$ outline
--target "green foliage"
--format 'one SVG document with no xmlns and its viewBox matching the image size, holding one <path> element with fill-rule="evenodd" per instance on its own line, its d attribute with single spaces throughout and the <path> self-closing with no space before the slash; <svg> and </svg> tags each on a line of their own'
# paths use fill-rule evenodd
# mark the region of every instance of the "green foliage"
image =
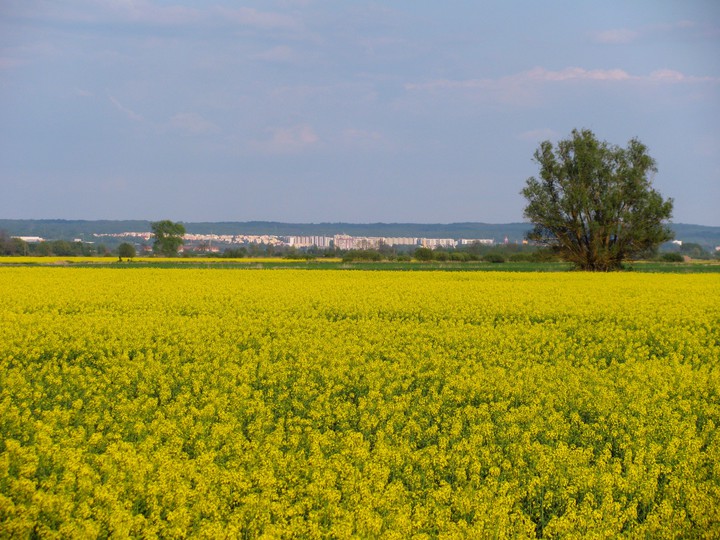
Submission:
<svg viewBox="0 0 720 540">
<path fill-rule="evenodd" d="M 486 262 L 495 263 L 505 263 L 506 261 L 505 257 L 501 254 L 496 252 L 492 253 L 489 253 L 483 256 L 483 260 Z"/>
<path fill-rule="evenodd" d="M 24 255 L 28 253 L 29 249 L 27 243 L 20 239 L 11 237 L 4 230 L 0 230 L 0 255 L 8 256 L 11 255 Z"/>
<path fill-rule="evenodd" d="M 689 242 L 684 242 L 680 247 L 679 251 L 681 255 L 686 255 L 694 259 L 709 259 L 710 255 L 702 246 L 697 243 Z"/>
<path fill-rule="evenodd" d="M 229 248 L 223 251 L 222 256 L 224 258 L 242 258 L 247 257 L 248 253 L 247 249 L 244 246 L 239 248 Z"/>
<path fill-rule="evenodd" d="M 665 262 L 684 262 L 684 257 L 679 253 L 674 252 L 670 252 L 668 253 L 664 253 L 660 256 L 660 260 L 664 261 Z"/>
<path fill-rule="evenodd" d="M 379 252 L 375 250 L 349 250 L 343 255 L 342 260 L 343 262 L 366 261 L 380 261 L 384 259 L 383 255 Z"/>
<path fill-rule="evenodd" d="M 432 261 L 434 258 L 434 254 L 432 249 L 424 247 L 420 247 L 415 250 L 414 254 L 414 258 L 419 261 Z"/>
<path fill-rule="evenodd" d="M 167 257 L 177 256 L 178 250 L 183 243 L 183 236 L 186 231 L 184 225 L 178 222 L 176 223 L 169 220 L 164 220 L 151 223 L 151 228 L 154 235 L 153 250 L 157 253 Z"/>
<path fill-rule="evenodd" d="M 118 256 L 119 260 L 126 259 L 131 259 L 136 257 L 136 248 L 131 244 L 126 242 L 122 243 L 118 246 Z"/>
<path fill-rule="evenodd" d="M 63 257 L 88 256 L 95 254 L 95 249 L 90 244 L 81 242 L 70 242 L 63 240 L 53 240 L 27 244 L 23 247 L 24 253 L 14 253 L 17 254 L 27 254 L 37 256 L 59 256 Z"/>
<path fill-rule="evenodd" d="M 472 260 L 471 256 L 469 253 L 461 251 L 454 251 L 450 253 L 450 260 L 455 261 L 462 262 L 466 262 Z"/>
<path fill-rule="evenodd" d="M 571 138 L 560 141 L 555 148 L 550 141 L 543 142 L 533 156 L 540 167 L 539 180 L 531 176 L 522 192 L 528 202 L 524 214 L 535 226 L 528 237 L 540 244 L 556 248 L 562 257 L 584 270 L 605 271 L 619 269 L 624 260 L 645 252 L 673 237 L 671 230 L 664 222 L 671 217 L 673 204 L 671 199 L 665 200 L 651 187 L 651 175 L 656 172 L 655 161 L 648 155 L 646 147 L 637 139 L 630 140 L 626 149 L 600 142 L 590 130 L 573 130 Z"/>
</svg>

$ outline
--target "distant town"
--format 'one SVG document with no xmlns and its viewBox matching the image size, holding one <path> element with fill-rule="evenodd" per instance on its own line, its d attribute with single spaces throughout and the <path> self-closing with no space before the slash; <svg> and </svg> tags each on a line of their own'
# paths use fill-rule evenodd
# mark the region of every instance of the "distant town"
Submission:
<svg viewBox="0 0 720 540">
<path fill-rule="evenodd" d="M 422 224 L 382 223 L 359 224 L 347 223 L 216 222 L 184 223 L 186 230 L 180 252 L 186 255 L 207 254 L 222 256 L 271 255 L 275 256 L 295 253 L 328 254 L 352 251 L 378 251 L 384 254 L 412 254 L 420 247 L 439 252 L 467 251 L 477 254 L 499 251 L 506 253 L 534 251 L 538 248 L 524 238 L 531 226 L 527 223 L 488 224 L 484 223 Z M 138 254 L 151 254 L 154 240 L 150 221 L 22 220 L 0 219 L 0 250 L 5 254 L 29 254 L 82 255 L 115 253 L 120 243 L 132 244 Z M 720 253 L 720 227 L 671 223 L 676 239 L 661 246 L 660 251 L 677 253 L 694 258 L 713 257 Z"/>
<path fill-rule="evenodd" d="M 258 245 L 293 248 L 308 248 L 350 250 L 378 249 L 384 246 L 413 248 L 424 247 L 432 249 L 443 248 L 453 248 L 475 244 L 490 246 L 496 244 L 496 240 L 491 238 L 460 238 L 388 237 L 354 236 L 339 233 L 332 236 L 260 235 L 185 234 L 183 238 L 184 242 L 182 249 L 190 251 L 199 251 L 219 253 L 232 246 L 251 245 Z M 119 233 L 96 233 L 92 235 L 99 241 L 110 238 L 116 241 L 130 241 L 149 247 L 153 234 L 149 232 L 123 232 Z M 22 240 L 30 242 L 43 240 L 36 237 L 26 237 Z M 504 236 L 502 243 L 509 244 L 509 239 Z M 522 244 L 528 244 L 523 239 Z"/>
</svg>

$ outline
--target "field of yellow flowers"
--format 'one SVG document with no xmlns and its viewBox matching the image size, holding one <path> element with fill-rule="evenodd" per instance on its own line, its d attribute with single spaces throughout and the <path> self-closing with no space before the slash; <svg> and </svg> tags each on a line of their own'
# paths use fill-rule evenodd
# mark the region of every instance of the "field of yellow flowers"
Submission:
<svg viewBox="0 0 720 540">
<path fill-rule="evenodd" d="M 0 277 L 0 537 L 21 538 L 186 538 L 399 538 L 720 537 L 720 275 L 451 272 L 391 272 L 127 268 L 4 267 Z"/>
</svg>

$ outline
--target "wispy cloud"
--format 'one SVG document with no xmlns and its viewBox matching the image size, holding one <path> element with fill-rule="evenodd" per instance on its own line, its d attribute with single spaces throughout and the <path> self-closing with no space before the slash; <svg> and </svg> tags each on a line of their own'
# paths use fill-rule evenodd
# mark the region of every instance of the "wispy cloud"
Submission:
<svg viewBox="0 0 720 540">
<path fill-rule="evenodd" d="M 51 57 L 57 55 L 59 52 L 57 47 L 45 41 L 37 41 L 18 46 L 7 47 L 0 49 L 0 69 L 8 69 L 31 64 L 37 60 L 43 58 Z"/>
<path fill-rule="evenodd" d="M 197 8 L 151 0 L 72 0 L 60 3 L 42 2 L 42 4 L 17 2 L 7 10 L 13 15 L 31 19 L 57 20 L 62 22 L 91 23 L 107 22 L 144 24 L 166 26 L 175 26 L 205 24 L 229 24 L 245 26 L 268 30 L 277 29 L 299 29 L 302 25 L 296 18 L 288 14 L 271 11 L 264 11 L 246 7 L 232 8 L 220 6 Z"/>
<path fill-rule="evenodd" d="M 300 22 L 293 17 L 283 13 L 272 12 L 268 11 L 261 11 L 251 8 L 217 8 L 213 11 L 227 20 L 242 25 L 250 26 L 263 29 L 296 29 L 301 26 Z"/>
<path fill-rule="evenodd" d="M 720 79 L 713 77 L 700 77 L 687 75 L 675 70 L 664 69 L 654 71 L 648 75 L 633 75 L 622 69 L 588 69 L 577 67 L 570 67 L 560 70 L 550 70 L 540 67 L 536 67 L 530 70 L 508 76 L 495 79 L 490 78 L 457 80 L 445 79 L 439 79 L 418 83 L 409 83 L 405 85 L 406 90 L 424 90 L 428 91 L 460 89 L 491 89 L 536 83 L 560 83 L 586 81 L 597 82 L 625 82 L 629 81 L 650 82 L 683 83 L 716 82 Z"/>
<path fill-rule="evenodd" d="M 294 49 L 287 46 L 276 46 L 252 56 L 253 59 L 261 60 L 269 62 L 284 63 L 291 63 L 299 60 L 299 56 Z"/>
<path fill-rule="evenodd" d="M 184 135 L 203 135 L 219 132 L 219 127 L 214 123 L 209 121 L 197 113 L 189 112 L 183 112 L 174 115 L 170 120 L 170 124 L 171 128 Z"/>
<path fill-rule="evenodd" d="M 396 145 L 391 141 L 380 131 L 355 128 L 352 127 L 341 130 L 338 142 L 353 151 L 362 150 L 370 150 L 383 149 L 388 150 L 396 148 Z"/>
<path fill-rule="evenodd" d="M 197 21 L 201 12 L 197 9 L 176 5 L 166 5 L 148 0 L 72 0 L 65 2 L 16 2 L 10 11 L 15 16 L 31 19 L 53 20 L 58 22 L 93 23 L 112 21 L 117 22 L 148 23 L 165 25 L 184 24 L 193 21 Z"/>
<path fill-rule="evenodd" d="M 138 113 L 127 107 L 121 103 L 114 97 L 112 95 L 108 95 L 108 98 L 114 107 L 128 118 L 133 121 L 140 122 L 144 122 L 144 117 Z"/>
<path fill-rule="evenodd" d="M 592 80 L 596 81 L 607 80 L 628 80 L 632 77 L 626 72 L 620 69 L 606 70 L 588 70 L 577 67 L 571 67 L 558 71 L 547 70 L 541 67 L 537 67 L 527 71 L 495 79 L 488 78 L 456 80 L 448 79 L 437 79 L 420 83 L 410 83 L 405 85 L 406 90 L 424 90 L 429 91 L 463 89 L 484 89 L 489 90 L 531 83 L 546 82 L 559 82 L 583 80 Z"/>
<path fill-rule="evenodd" d="M 345 139 L 351 140 L 374 141 L 381 141 L 383 138 L 379 132 L 375 131 L 371 131 L 353 128 L 348 128 L 343 130 L 342 134 Z"/>
<path fill-rule="evenodd" d="M 265 153 L 278 154 L 289 154 L 296 153 L 319 144 L 320 138 L 310 124 L 302 124 L 293 126 L 268 128 L 266 131 L 270 134 L 269 140 L 255 141 L 252 145 L 254 149 Z"/>
<path fill-rule="evenodd" d="M 674 22 L 658 24 L 650 24 L 641 26 L 637 28 L 615 28 L 591 32 L 589 35 L 591 40 L 596 43 L 608 45 L 622 45 L 627 44 L 651 37 L 656 38 L 662 37 L 664 38 L 671 37 L 673 34 L 686 36 L 691 35 L 702 37 L 717 36 L 719 31 L 717 27 L 708 22 L 704 22 L 700 23 L 692 20 L 679 20 Z"/>
<path fill-rule="evenodd" d="M 596 32 L 592 34 L 593 40 L 598 43 L 605 44 L 624 44 L 632 42 L 641 35 L 639 31 L 623 28 L 621 29 L 613 29 Z"/>
<path fill-rule="evenodd" d="M 561 87 L 602 85 L 606 86 L 629 85 L 659 86 L 711 84 L 720 82 L 718 77 L 689 75 L 675 70 L 662 69 L 643 75 L 636 75 L 622 69 L 589 69 L 578 67 L 570 67 L 559 70 L 549 70 L 540 66 L 529 70 L 498 78 L 462 79 L 438 79 L 406 84 L 405 89 L 412 94 L 420 96 L 424 94 L 441 95 L 459 95 L 468 100 L 480 102 L 491 102 L 523 106 L 532 106 L 538 103 L 551 87 Z"/>
<path fill-rule="evenodd" d="M 0 69 L 8 69 L 20 66 L 25 62 L 17 58 L 7 57 L 0 57 Z"/>
<path fill-rule="evenodd" d="M 640 78 L 642 80 L 648 80 L 653 82 L 670 83 L 715 83 L 720 81 L 720 78 L 707 76 L 701 77 L 687 75 L 675 70 L 665 69 L 653 71 L 648 77 Z"/>
<path fill-rule="evenodd" d="M 113 0 L 103 3 L 109 8 L 108 14 L 114 18 L 119 18 L 135 22 L 163 25 L 178 25 L 187 24 L 197 20 L 201 12 L 196 9 L 175 5 L 164 5 L 144 0 Z"/>
<path fill-rule="evenodd" d="M 624 81 L 631 80 L 633 77 L 625 71 L 621 69 L 611 69 L 607 70 L 599 69 L 588 70 L 580 67 L 569 67 L 559 71 L 547 70 L 541 67 L 537 67 L 519 75 L 518 78 L 521 82 L 524 78 L 529 81 L 550 82 L 558 82 L 588 80 L 593 81 Z"/>
</svg>

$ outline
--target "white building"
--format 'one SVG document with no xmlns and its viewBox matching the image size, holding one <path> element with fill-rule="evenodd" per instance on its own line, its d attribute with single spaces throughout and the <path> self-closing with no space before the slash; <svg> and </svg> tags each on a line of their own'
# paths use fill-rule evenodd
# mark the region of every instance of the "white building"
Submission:
<svg viewBox="0 0 720 540">
<path fill-rule="evenodd" d="M 456 246 L 456 242 L 454 239 L 432 238 L 420 238 L 420 244 L 424 247 L 434 249 L 442 247 L 454 248 Z"/>
<path fill-rule="evenodd" d="M 16 236 L 12 238 L 16 238 L 19 239 L 27 243 L 38 243 L 46 241 L 42 237 L 34 236 Z"/>
<path fill-rule="evenodd" d="M 346 235 L 335 235 L 333 239 L 335 247 L 342 250 L 367 249 L 377 249 L 385 239 L 381 237 L 357 237 Z"/>
<path fill-rule="evenodd" d="M 393 246 L 398 246 L 402 245 L 407 246 L 413 246 L 418 245 L 418 237 L 386 237 L 382 239 L 386 245 Z"/>
<path fill-rule="evenodd" d="M 464 239 L 464 238 L 459 240 L 459 245 L 470 245 L 474 244 L 487 245 L 491 245 L 495 244 L 494 239 Z"/>
<path fill-rule="evenodd" d="M 333 241 L 333 237 L 319 236 L 288 236 L 286 239 L 288 245 L 295 247 L 310 247 L 314 246 L 320 248 L 330 248 Z"/>
</svg>

